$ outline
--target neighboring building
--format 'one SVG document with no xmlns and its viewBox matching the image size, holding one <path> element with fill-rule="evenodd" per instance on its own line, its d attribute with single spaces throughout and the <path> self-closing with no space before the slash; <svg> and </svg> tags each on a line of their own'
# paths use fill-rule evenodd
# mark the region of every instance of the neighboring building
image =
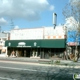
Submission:
<svg viewBox="0 0 80 80">
<path fill-rule="evenodd" d="M 8 40 L 9 40 L 9 34 L 10 33 L 0 32 L 0 54 L 5 53 L 6 53 L 5 41 Z"/>
<path fill-rule="evenodd" d="M 8 55 L 10 56 L 13 50 L 18 53 L 18 56 L 32 57 L 41 58 L 47 58 L 54 57 L 54 55 L 60 55 L 58 54 L 63 53 L 66 47 L 66 36 L 65 27 L 63 26 L 58 26 L 54 29 L 53 27 L 45 27 L 37 28 L 21 29 L 15 29 L 11 30 L 10 35 L 10 40 L 8 40 L 5 42 L 5 46 L 8 47 Z"/>
<path fill-rule="evenodd" d="M 76 45 L 78 45 L 78 50 L 80 53 L 80 35 L 76 32 L 78 31 L 73 30 L 75 31 L 68 31 L 67 36 L 67 44 L 70 49 L 70 53 L 74 53 L 75 51 Z"/>
</svg>

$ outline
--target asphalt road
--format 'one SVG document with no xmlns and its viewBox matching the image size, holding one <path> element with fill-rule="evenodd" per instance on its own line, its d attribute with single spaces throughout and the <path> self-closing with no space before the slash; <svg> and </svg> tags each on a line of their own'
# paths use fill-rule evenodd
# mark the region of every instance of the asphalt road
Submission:
<svg viewBox="0 0 80 80">
<path fill-rule="evenodd" d="M 20 62 L 6 61 L 0 61 L 0 80 L 73 80 L 73 75 L 74 73 L 78 73 L 79 74 L 80 73 L 80 69 L 68 68 L 61 68 L 57 66 L 58 67 L 48 66 L 42 65 L 44 66 L 37 65 L 33 65 L 36 63 L 31 64 L 24 62 Z"/>
</svg>

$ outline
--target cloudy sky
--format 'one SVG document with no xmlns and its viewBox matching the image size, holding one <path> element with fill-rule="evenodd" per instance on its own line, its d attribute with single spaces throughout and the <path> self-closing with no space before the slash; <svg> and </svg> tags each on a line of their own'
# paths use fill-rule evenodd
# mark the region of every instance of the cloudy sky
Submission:
<svg viewBox="0 0 80 80">
<path fill-rule="evenodd" d="M 49 26 L 53 26 L 52 20 L 52 16 L 53 12 L 57 13 L 57 25 L 60 24 L 64 24 L 64 18 L 62 14 L 62 11 L 64 7 L 66 4 L 67 2 L 68 4 L 69 0 L 0 0 L 0 25 L 2 28 L 2 30 L 10 30 L 12 28 L 11 23 L 14 24 L 12 25 L 17 27 L 15 28 L 31 28 L 36 27 Z"/>
</svg>

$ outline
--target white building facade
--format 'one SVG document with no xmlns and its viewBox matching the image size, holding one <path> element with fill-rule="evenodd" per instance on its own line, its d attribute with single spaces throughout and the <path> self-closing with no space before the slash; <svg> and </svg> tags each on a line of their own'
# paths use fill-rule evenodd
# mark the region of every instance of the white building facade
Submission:
<svg viewBox="0 0 80 80">
<path fill-rule="evenodd" d="M 25 29 L 15 29 L 11 30 L 10 35 L 10 40 L 29 40 L 42 39 L 65 39 L 66 34 L 65 27 L 63 26 L 58 26 L 54 29 L 53 27 L 45 27 L 37 28 L 33 28 L 27 29 L 29 28 Z"/>
</svg>

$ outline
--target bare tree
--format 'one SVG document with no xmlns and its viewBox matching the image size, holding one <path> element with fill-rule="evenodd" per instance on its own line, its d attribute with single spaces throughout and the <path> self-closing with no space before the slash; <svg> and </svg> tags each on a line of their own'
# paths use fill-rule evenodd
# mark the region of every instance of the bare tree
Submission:
<svg viewBox="0 0 80 80">
<path fill-rule="evenodd" d="M 75 41 L 76 43 L 75 52 L 74 56 L 75 55 L 73 60 L 76 61 L 78 61 L 78 49 L 77 51 L 78 47 L 78 38 L 80 34 L 80 1 L 78 0 L 70 0 L 70 2 L 65 6 L 63 10 L 63 14 L 65 19 L 71 19 L 69 21 L 69 25 L 72 24 L 71 27 L 68 27 L 68 25 L 67 25 L 67 29 L 72 31 L 76 30 L 76 37 Z"/>
</svg>

